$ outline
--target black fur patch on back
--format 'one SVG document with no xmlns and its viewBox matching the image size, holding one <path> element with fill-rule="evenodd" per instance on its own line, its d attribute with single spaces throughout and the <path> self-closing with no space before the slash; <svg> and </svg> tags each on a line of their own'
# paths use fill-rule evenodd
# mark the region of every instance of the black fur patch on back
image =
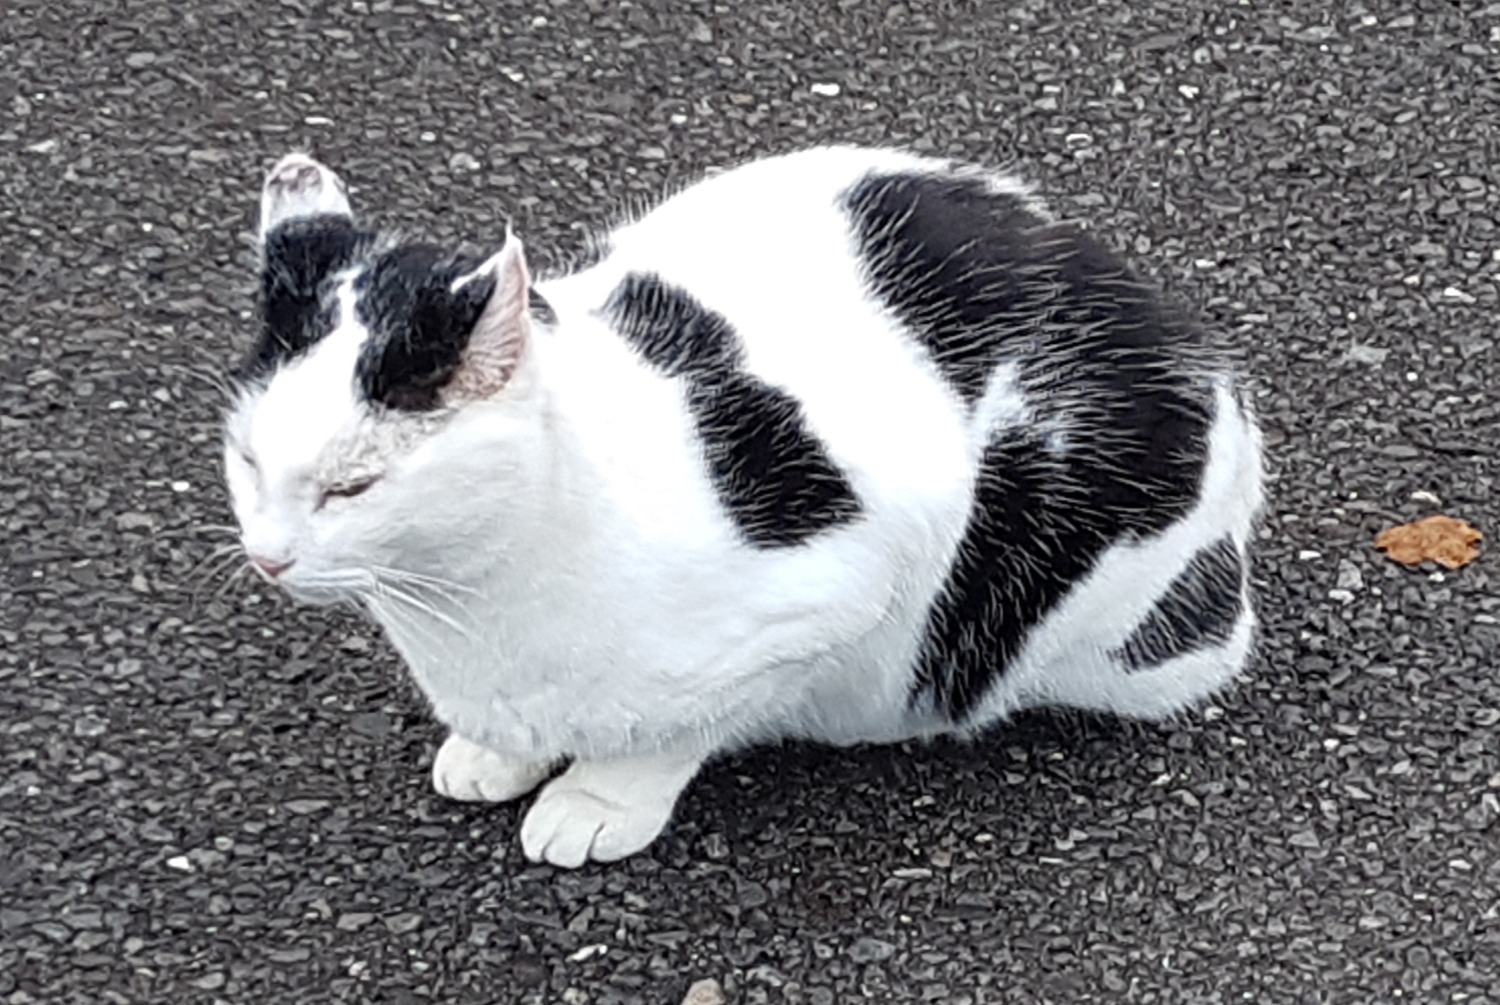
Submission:
<svg viewBox="0 0 1500 1005">
<path fill-rule="evenodd" d="M 1030 280 L 1031 232 L 1045 225 L 1017 195 L 991 193 L 984 179 L 900 174 L 872 176 L 849 189 L 844 198 L 873 294 L 890 308 L 925 349 L 950 385 L 969 404 L 981 396 L 1005 347 L 1003 341 L 988 334 L 1024 302 L 1023 285 Z M 1024 317 L 1008 317 L 1011 324 L 1024 324 Z"/>
<path fill-rule="evenodd" d="M 1232 539 L 1226 536 L 1194 555 L 1189 564 L 1172 582 L 1161 598 L 1115 655 L 1131 670 L 1144 670 L 1211 645 L 1222 644 L 1230 638 L 1243 609 L 1242 591 L 1245 571 L 1241 557 Z"/>
<path fill-rule="evenodd" d="M 1185 514 L 1196 499 L 1214 402 L 1207 374 L 1224 371 L 1224 361 L 1195 326 L 1171 311 L 1111 253 L 1076 227 L 1049 222 L 1030 211 L 1016 195 L 993 191 L 982 178 L 916 174 L 872 175 L 850 188 L 844 200 L 871 290 L 922 345 L 960 399 L 971 405 L 981 397 L 1000 365 L 1014 363 L 1032 421 L 1030 427 L 993 432 L 978 473 L 968 523 L 948 579 L 931 609 L 913 688 L 913 703 L 927 703 L 957 722 L 967 716 L 1021 651 L 1030 632 L 1117 541 L 1155 535 Z"/>
<path fill-rule="evenodd" d="M 719 500 L 746 542 L 761 549 L 799 545 L 823 531 L 854 521 L 862 508 L 849 483 L 804 422 L 801 406 L 792 396 L 743 370 L 739 338 L 725 318 L 707 309 L 686 292 L 649 275 L 631 274 L 614 290 L 604 310 L 614 327 L 646 362 L 666 376 L 685 380 L 686 399 Z"/>
<path fill-rule="evenodd" d="M 476 278 L 454 293 L 453 282 L 478 268 L 482 260 L 425 244 L 407 244 L 387 250 L 374 258 L 355 282 L 356 314 L 371 333 L 356 364 L 356 379 L 364 396 L 372 403 L 402 411 L 431 411 L 441 404 L 440 392 L 458 369 L 478 318 L 496 288 L 492 274 Z"/>
<path fill-rule="evenodd" d="M 232 375 L 240 382 L 253 382 L 266 378 L 279 366 L 306 351 L 333 330 L 333 318 L 330 308 L 328 282 L 334 275 L 358 261 L 375 236 L 356 227 L 347 216 L 325 215 L 289 221 L 273 229 L 265 238 L 259 307 L 261 325 L 258 339 Z"/>
</svg>

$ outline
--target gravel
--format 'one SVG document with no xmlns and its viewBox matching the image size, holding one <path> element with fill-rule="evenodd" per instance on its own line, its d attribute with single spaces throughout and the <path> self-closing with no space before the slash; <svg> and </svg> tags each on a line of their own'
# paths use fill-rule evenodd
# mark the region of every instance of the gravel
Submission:
<svg viewBox="0 0 1500 1005">
<path fill-rule="evenodd" d="M 0 1003 L 678 1003 L 707 981 L 730 1003 L 1500 1002 L 1500 575 L 1492 543 L 1500 532 L 1500 351 L 1500 5 L 1438 1 L 1238 4 L 1156 0 L 869 3 L 377 0 L 80 4 L 9 0 L 0 33 L 0 302 L 6 303 L 0 403 Z M 230 520 L 216 467 L 219 374 L 249 334 L 251 232 L 259 175 L 280 152 L 307 147 L 334 162 L 381 221 L 439 238 L 494 241 L 507 221 L 557 262 L 584 247 L 581 229 L 717 164 L 831 139 L 901 144 L 1016 167 L 1249 350 L 1275 478 L 1259 567 L 1266 635 L 1253 677 L 1215 704 L 1162 729 L 1073 716 L 1027 717 L 978 746 L 836 751 L 788 745 L 717 763 L 689 790 L 671 833 L 643 857 L 571 874 L 525 864 L 516 842 L 519 809 L 448 804 L 429 792 L 426 768 L 439 735 L 381 638 L 353 619 L 289 605 L 212 557 Z M 1459 572 L 1401 569 L 1372 550 L 1378 530 L 1439 508 L 1485 531 L 1491 549 Z"/>
</svg>

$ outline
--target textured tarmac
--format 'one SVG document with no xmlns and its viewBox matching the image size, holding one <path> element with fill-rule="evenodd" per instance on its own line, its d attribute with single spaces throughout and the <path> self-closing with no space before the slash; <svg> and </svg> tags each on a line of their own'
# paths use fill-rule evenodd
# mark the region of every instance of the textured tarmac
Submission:
<svg viewBox="0 0 1500 1005">
<path fill-rule="evenodd" d="M 1479 0 L 1386 2 L 743 2 L 178 0 L 7 0 L 0 32 L 0 807 L 0 1003 L 669 1003 L 706 978 L 737 1003 L 1500 1003 L 1500 454 L 1500 6 Z M 1275 477 L 1258 570 L 1266 632 L 1254 675 L 1214 705 L 1160 728 L 1065 716 L 1027 718 L 972 749 L 765 750 L 714 765 L 687 793 L 671 834 L 641 858 L 571 874 L 525 864 L 516 843 L 519 808 L 455 806 L 429 792 L 427 766 L 439 734 L 383 641 L 355 619 L 292 606 L 209 557 L 228 537 L 213 381 L 250 333 L 251 231 L 259 176 L 280 152 L 309 147 L 340 168 L 371 216 L 431 236 L 494 243 L 508 217 L 533 248 L 563 256 L 587 227 L 710 166 L 830 139 L 891 142 L 1015 167 L 1249 349 Z M 1402 569 L 1371 549 L 1377 530 L 1439 508 L 1485 530 L 1491 550 L 1459 572 Z"/>
</svg>

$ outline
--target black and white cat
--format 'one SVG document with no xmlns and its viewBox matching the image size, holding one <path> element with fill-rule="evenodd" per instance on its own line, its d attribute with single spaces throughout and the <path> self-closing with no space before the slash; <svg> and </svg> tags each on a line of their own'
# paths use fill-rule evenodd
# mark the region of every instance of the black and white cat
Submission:
<svg viewBox="0 0 1500 1005">
<path fill-rule="evenodd" d="M 1049 704 L 1160 718 L 1209 695 L 1243 670 L 1255 630 L 1246 557 L 1262 496 L 1260 438 L 1226 354 L 1077 227 L 1056 221 L 1016 179 L 899 152 L 834 146 L 758 161 L 697 183 L 606 238 L 598 264 L 532 285 L 522 246 L 513 236 L 488 260 L 384 237 L 355 223 L 339 178 L 305 155 L 286 156 L 268 175 L 261 200 L 263 330 L 238 375 L 224 443 L 227 477 L 246 552 L 262 573 L 300 600 L 359 602 L 385 630 L 450 733 L 432 768 L 437 791 L 460 800 L 513 800 L 548 780 L 521 827 L 526 857 L 563 866 L 622 858 L 650 844 L 704 760 L 727 749 L 788 736 L 842 744 L 976 732 L 1018 710 Z"/>
</svg>

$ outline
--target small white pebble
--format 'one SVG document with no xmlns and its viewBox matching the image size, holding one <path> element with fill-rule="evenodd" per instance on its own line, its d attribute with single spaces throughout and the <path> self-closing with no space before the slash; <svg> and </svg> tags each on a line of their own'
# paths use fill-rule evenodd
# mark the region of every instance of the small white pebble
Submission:
<svg viewBox="0 0 1500 1005">
<path fill-rule="evenodd" d="M 1434 493 L 1427 490 L 1417 490 L 1412 493 L 1410 497 L 1411 501 L 1426 503 L 1435 506 L 1441 506 L 1441 499 Z"/>
<path fill-rule="evenodd" d="M 1200 90 L 1196 85 L 1183 84 L 1178 87 L 1179 92 L 1186 98 L 1190 99 L 1194 99 L 1200 94 Z"/>
<path fill-rule="evenodd" d="M 683 125 L 688 122 L 688 118 L 686 115 L 679 113 L 673 113 L 670 117 L 670 122 L 675 125 Z"/>
<path fill-rule="evenodd" d="M 575 962 L 581 962 L 606 953 L 609 947 L 604 944 L 592 944 L 583 947 L 568 956 L 569 960 Z"/>
<path fill-rule="evenodd" d="M 1350 590 L 1341 588 L 1336 588 L 1328 591 L 1328 597 L 1343 604 L 1348 604 L 1354 600 L 1354 595 Z"/>
<path fill-rule="evenodd" d="M 1322 557 L 1320 552 L 1313 550 L 1300 550 L 1297 555 L 1298 560 L 1309 561 L 1318 559 Z"/>
<path fill-rule="evenodd" d="M 166 860 L 166 865 L 170 868 L 178 871 L 189 872 L 193 872 L 193 865 L 187 856 L 183 855 L 178 855 Z"/>
<path fill-rule="evenodd" d="M 1456 287 L 1450 286 L 1444 289 L 1441 295 L 1446 299 L 1454 300 L 1467 305 L 1477 302 L 1477 298 L 1470 294 Z"/>
<path fill-rule="evenodd" d="M 191 487 L 190 482 L 181 480 L 171 482 L 170 487 L 174 492 L 183 493 L 190 491 Z"/>
<path fill-rule="evenodd" d="M 810 89 L 816 95 L 827 97 L 837 97 L 841 92 L 841 88 L 839 84 L 835 83 L 813 83 Z"/>
<path fill-rule="evenodd" d="M 311 115 L 304 118 L 305 124 L 312 126 L 331 126 L 335 122 L 330 118 L 319 115 Z"/>
</svg>

